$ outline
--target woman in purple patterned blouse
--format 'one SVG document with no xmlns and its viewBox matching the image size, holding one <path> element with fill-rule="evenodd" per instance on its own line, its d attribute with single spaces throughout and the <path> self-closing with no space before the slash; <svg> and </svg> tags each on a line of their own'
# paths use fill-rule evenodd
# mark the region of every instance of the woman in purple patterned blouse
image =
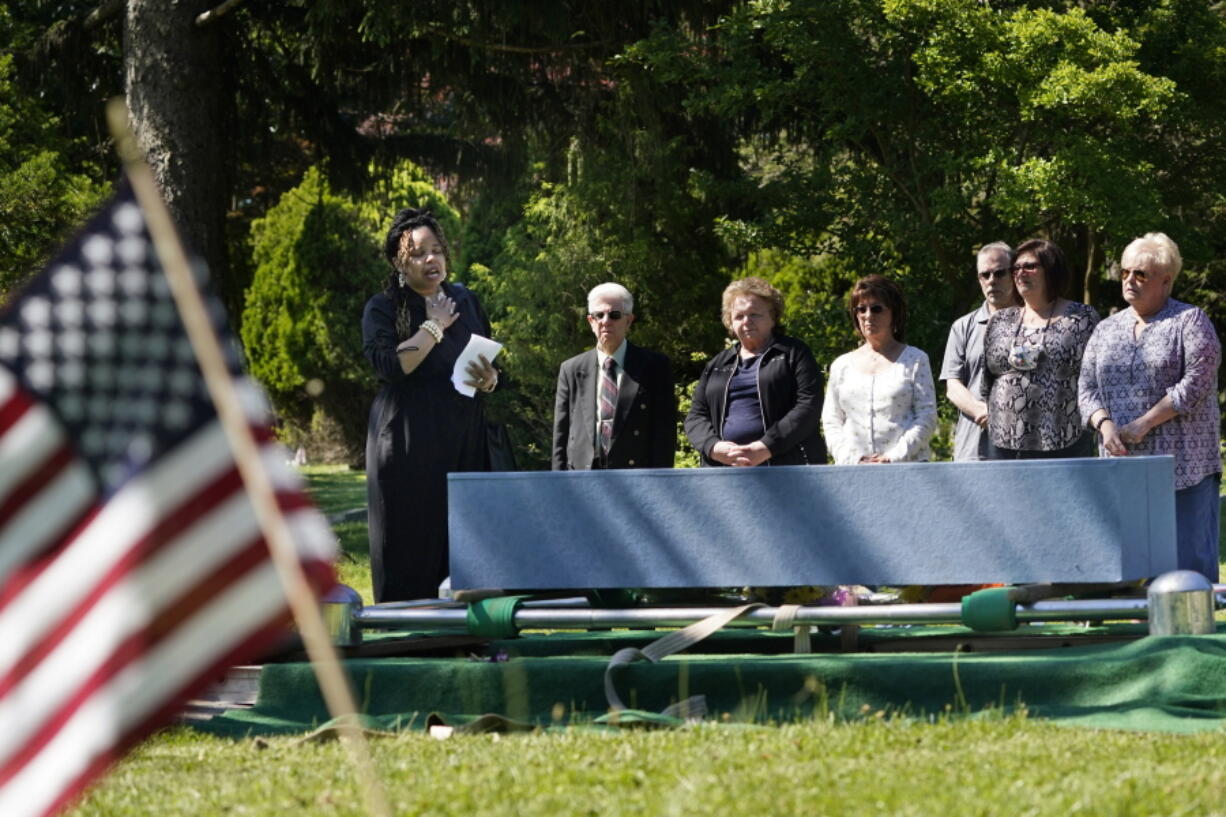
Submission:
<svg viewBox="0 0 1226 817">
<path fill-rule="evenodd" d="M 1222 347 L 1212 324 L 1202 310 L 1169 297 L 1183 260 L 1175 243 L 1163 233 L 1150 233 L 1129 243 L 1121 257 L 1122 294 L 1129 307 L 1100 322 L 1087 346 L 1079 379 L 1079 410 L 1100 437 L 1100 449 L 1108 456 L 1173 454 L 1175 461 L 1178 567 L 1195 570 L 1215 582 L 1219 579 L 1219 535 L 1221 463 L 1219 451 L 1220 414 L 1217 399 L 1217 375 Z"/>
</svg>

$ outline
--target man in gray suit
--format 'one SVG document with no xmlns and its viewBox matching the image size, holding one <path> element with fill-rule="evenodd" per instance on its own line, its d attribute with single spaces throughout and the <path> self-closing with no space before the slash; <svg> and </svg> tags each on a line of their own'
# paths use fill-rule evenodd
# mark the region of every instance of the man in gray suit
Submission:
<svg viewBox="0 0 1226 817">
<path fill-rule="evenodd" d="M 632 294 L 618 283 L 603 283 L 588 293 L 588 322 L 596 338 L 596 347 L 565 361 L 560 368 L 556 392 L 552 457 L 552 470 L 575 470 L 616 468 L 673 467 L 676 442 L 677 405 L 671 364 L 667 356 L 630 344 L 626 336 L 634 319 Z"/>
</svg>

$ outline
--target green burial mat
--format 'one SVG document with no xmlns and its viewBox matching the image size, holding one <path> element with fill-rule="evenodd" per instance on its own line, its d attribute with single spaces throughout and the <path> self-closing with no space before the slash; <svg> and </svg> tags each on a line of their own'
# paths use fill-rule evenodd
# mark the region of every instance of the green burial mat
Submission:
<svg viewBox="0 0 1226 817">
<path fill-rule="evenodd" d="M 815 638 L 813 654 L 791 654 L 789 635 L 743 630 L 718 632 L 697 651 L 620 667 L 611 675 L 618 695 L 630 709 L 620 724 L 677 724 L 677 718 L 651 716 L 693 696 L 705 696 L 706 720 L 734 723 L 775 723 L 821 717 L 849 719 L 886 715 L 925 718 L 951 714 L 1006 713 L 1018 711 L 1070 725 L 1175 732 L 1218 730 L 1226 723 L 1226 635 L 1143 637 L 1144 625 L 1082 626 L 1025 626 L 1015 633 L 984 637 L 958 627 L 866 628 L 859 634 L 860 653 L 826 652 L 833 636 Z M 407 657 L 350 658 L 344 662 L 369 727 L 379 729 L 422 729 L 430 723 L 505 728 L 599 726 L 608 712 L 604 681 L 611 652 L 626 646 L 642 647 L 664 631 L 613 631 L 609 632 L 544 634 L 492 642 L 457 658 Z M 309 664 L 293 662 L 266 665 L 261 672 L 259 698 L 254 708 L 227 712 L 194 727 L 214 734 L 234 736 L 307 732 L 329 721 Z"/>
</svg>

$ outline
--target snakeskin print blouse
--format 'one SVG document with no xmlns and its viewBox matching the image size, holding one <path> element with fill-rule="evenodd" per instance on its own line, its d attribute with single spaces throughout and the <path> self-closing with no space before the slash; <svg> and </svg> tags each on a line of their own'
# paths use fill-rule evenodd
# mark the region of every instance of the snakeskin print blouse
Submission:
<svg viewBox="0 0 1226 817">
<path fill-rule="evenodd" d="M 1084 349 L 1099 319 L 1098 313 L 1089 305 L 1069 301 L 1065 308 L 1044 327 L 1028 327 L 1020 324 L 1024 307 L 1011 307 L 994 312 L 985 331 L 985 363 L 984 396 L 988 405 L 990 437 L 993 445 L 1003 449 L 1037 451 L 1052 451 L 1066 448 L 1077 442 L 1085 427 L 1078 406 L 1078 379 Z M 1036 367 L 1021 371 L 1010 362 L 1010 350 L 1021 343 L 1040 348 Z"/>
</svg>

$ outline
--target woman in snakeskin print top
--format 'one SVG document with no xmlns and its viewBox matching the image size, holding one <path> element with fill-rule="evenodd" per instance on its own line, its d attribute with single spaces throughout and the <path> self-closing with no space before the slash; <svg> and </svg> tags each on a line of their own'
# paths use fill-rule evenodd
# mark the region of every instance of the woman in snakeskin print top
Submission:
<svg viewBox="0 0 1226 817">
<path fill-rule="evenodd" d="M 1070 276 L 1064 256 L 1058 245 L 1042 239 L 1031 239 L 1018 246 L 1012 270 L 1022 305 L 996 311 L 990 318 L 985 331 L 985 399 L 988 405 L 989 459 L 1021 459 L 1093 456 L 1093 436 L 1087 432 L 1078 407 L 1077 387 L 1083 351 L 1100 317 L 1092 307 L 1062 297 Z"/>
</svg>

